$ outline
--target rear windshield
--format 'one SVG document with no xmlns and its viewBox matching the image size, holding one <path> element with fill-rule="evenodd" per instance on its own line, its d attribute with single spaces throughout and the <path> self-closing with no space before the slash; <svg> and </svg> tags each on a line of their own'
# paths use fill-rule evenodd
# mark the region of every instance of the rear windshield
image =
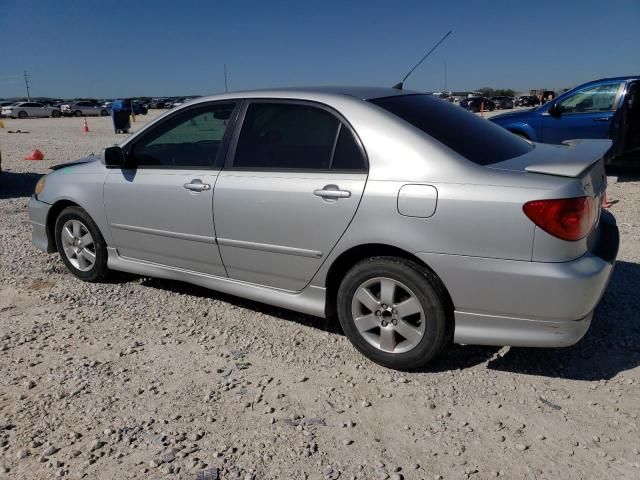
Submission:
<svg viewBox="0 0 640 480">
<path fill-rule="evenodd" d="M 487 165 L 510 159 L 525 154 L 533 149 L 532 145 L 503 128 L 473 114 L 460 107 L 430 95 L 416 94 L 381 98 L 370 100 L 374 104 L 394 114 L 403 119 L 469 160 L 479 165 Z"/>
</svg>

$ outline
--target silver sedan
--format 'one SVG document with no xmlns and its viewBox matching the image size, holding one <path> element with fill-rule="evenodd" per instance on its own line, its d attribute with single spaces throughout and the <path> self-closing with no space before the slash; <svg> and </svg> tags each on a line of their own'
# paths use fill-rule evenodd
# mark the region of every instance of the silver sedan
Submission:
<svg viewBox="0 0 640 480">
<path fill-rule="evenodd" d="M 585 334 L 613 269 L 620 237 L 613 216 L 600 208 L 607 184 L 602 158 L 609 141 L 576 141 L 559 146 L 532 144 L 483 119 L 432 96 L 393 89 L 363 88 L 325 88 L 242 92 L 202 98 L 166 113 L 118 146 L 108 147 L 102 155 L 65 165 L 39 180 L 29 206 L 34 245 L 47 252 L 58 252 L 69 271 L 84 281 L 102 281 L 110 269 L 179 280 L 320 317 L 337 318 L 354 347 L 377 363 L 396 369 L 418 369 L 434 358 L 448 343 L 553 347 L 572 345 Z"/>
</svg>

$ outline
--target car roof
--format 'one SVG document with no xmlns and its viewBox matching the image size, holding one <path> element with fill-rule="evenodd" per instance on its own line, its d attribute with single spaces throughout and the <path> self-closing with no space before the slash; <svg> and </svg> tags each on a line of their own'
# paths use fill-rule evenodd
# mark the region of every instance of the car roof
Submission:
<svg viewBox="0 0 640 480">
<path fill-rule="evenodd" d="M 220 98 L 265 98 L 274 97 L 281 98 L 289 96 L 293 98 L 308 98 L 316 95 L 323 96 L 348 96 L 363 100 L 371 100 L 371 99 L 423 93 L 409 90 L 401 90 L 387 87 L 345 86 L 319 86 L 315 87 L 293 87 L 251 90 L 224 93 L 205 97 L 198 97 L 197 102 Z"/>
</svg>

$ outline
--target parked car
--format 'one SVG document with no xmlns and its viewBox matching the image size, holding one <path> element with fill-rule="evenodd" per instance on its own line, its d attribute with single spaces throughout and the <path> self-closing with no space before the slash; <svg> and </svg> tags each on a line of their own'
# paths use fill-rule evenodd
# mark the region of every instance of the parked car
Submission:
<svg viewBox="0 0 640 480">
<path fill-rule="evenodd" d="M 137 115 L 146 115 L 148 112 L 147 106 L 146 108 L 143 103 L 139 102 L 132 102 L 132 109 L 134 114 Z"/>
<path fill-rule="evenodd" d="M 213 96 L 179 107 L 97 156 L 62 166 L 39 180 L 28 206 L 34 245 L 49 253 L 57 250 L 68 270 L 83 281 L 102 281 L 109 269 L 183 281 L 320 317 L 337 318 L 350 341 L 369 359 L 391 368 L 412 369 L 424 366 L 450 343 L 555 347 L 575 344 L 585 333 L 611 275 L 620 237 L 612 214 L 600 208 L 607 186 L 602 157 L 610 142 L 587 140 L 567 146 L 533 144 L 434 96 L 386 88 L 328 88 L 256 91 Z"/>
<path fill-rule="evenodd" d="M 61 111 L 56 107 L 50 107 L 38 102 L 19 102 L 8 106 L 3 106 L 1 110 L 3 116 L 22 119 L 30 117 L 52 117 L 56 118 L 61 116 Z"/>
<path fill-rule="evenodd" d="M 630 76 L 596 80 L 576 87 L 559 96 L 554 100 L 532 110 L 500 114 L 490 120 L 510 131 L 535 142 L 558 144 L 570 139 L 617 139 L 614 147 L 615 157 L 625 156 L 631 151 L 637 149 L 637 143 L 634 139 L 638 123 L 638 107 L 628 103 L 634 98 L 629 92 L 637 91 L 639 76 Z M 622 119 L 622 111 L 635 112 Z"/>
<path fill-rule="evenodd" d="M 148 108 L 153 109 L 162 109 L 167 108 L 167 107 L 169 103 L 168 99 L 162 98 L 152 98 L 150 102 Z"/>
<path fill-rule="evenodd" d="M 12 101 L 4 101 L 0 102 L 0 118 L 4 117 L 5 116 L 2 110 L 4 106 L 5 107 L 8 107 L 13 105 L 18 102 Z"/>
<path fill-rule="evenodd" d="M 535 96 L 521 96 L 516 99 L 516 106 L 521 107 L 533 107 L 539 105 L 540 105 L 540 100 Z"/>
<path fill-rule="evenodd" d="M 495 96 L 490 98 L 490 99 L 495 105 L 497 109 L 513 109 L 514 107 L 514 99 L 510 97 L 506 96 Z"/>
<path fill-rule="evenodd" d="M 466 98 L 460 101 L 459 106 L 476 113 L 482 111 L 491 111 L 495 110 L 496 106 L 494 102 L 487 98 L 477 96 L 479 97 L 472 97 Z"/>
<path fill-rule="evenodd" d="M 61 106 L 62 113 L 67 116 L 74 116 L 78 117 L 85 116 L 109 116 L 109 109 L 96 101 L 79 101 L 74 103 L 65 104 Z"/>
</svg>

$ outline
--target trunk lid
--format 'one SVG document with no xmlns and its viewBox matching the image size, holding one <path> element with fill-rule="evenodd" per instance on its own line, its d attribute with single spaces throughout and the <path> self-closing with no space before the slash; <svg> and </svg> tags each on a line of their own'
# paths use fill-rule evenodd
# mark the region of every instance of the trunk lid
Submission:
<svg viewBox="0 0 640 480">
<path fill-rule="evenodd" d="M 534 149 L 527 154 L 504 161 L 489 165 L 488 168 L 511 171 L 548 175 L 571 178 L 579 178 L 582 182 L 585 193 L 591 196 L 599 196 L 606 188 L 606 177 L 603 158 L 611 146 L 611 141 L 602 139 L 591 139 L 587 140 L 567 140 L 562 145 L 536 144 Z"/>
</svg>

